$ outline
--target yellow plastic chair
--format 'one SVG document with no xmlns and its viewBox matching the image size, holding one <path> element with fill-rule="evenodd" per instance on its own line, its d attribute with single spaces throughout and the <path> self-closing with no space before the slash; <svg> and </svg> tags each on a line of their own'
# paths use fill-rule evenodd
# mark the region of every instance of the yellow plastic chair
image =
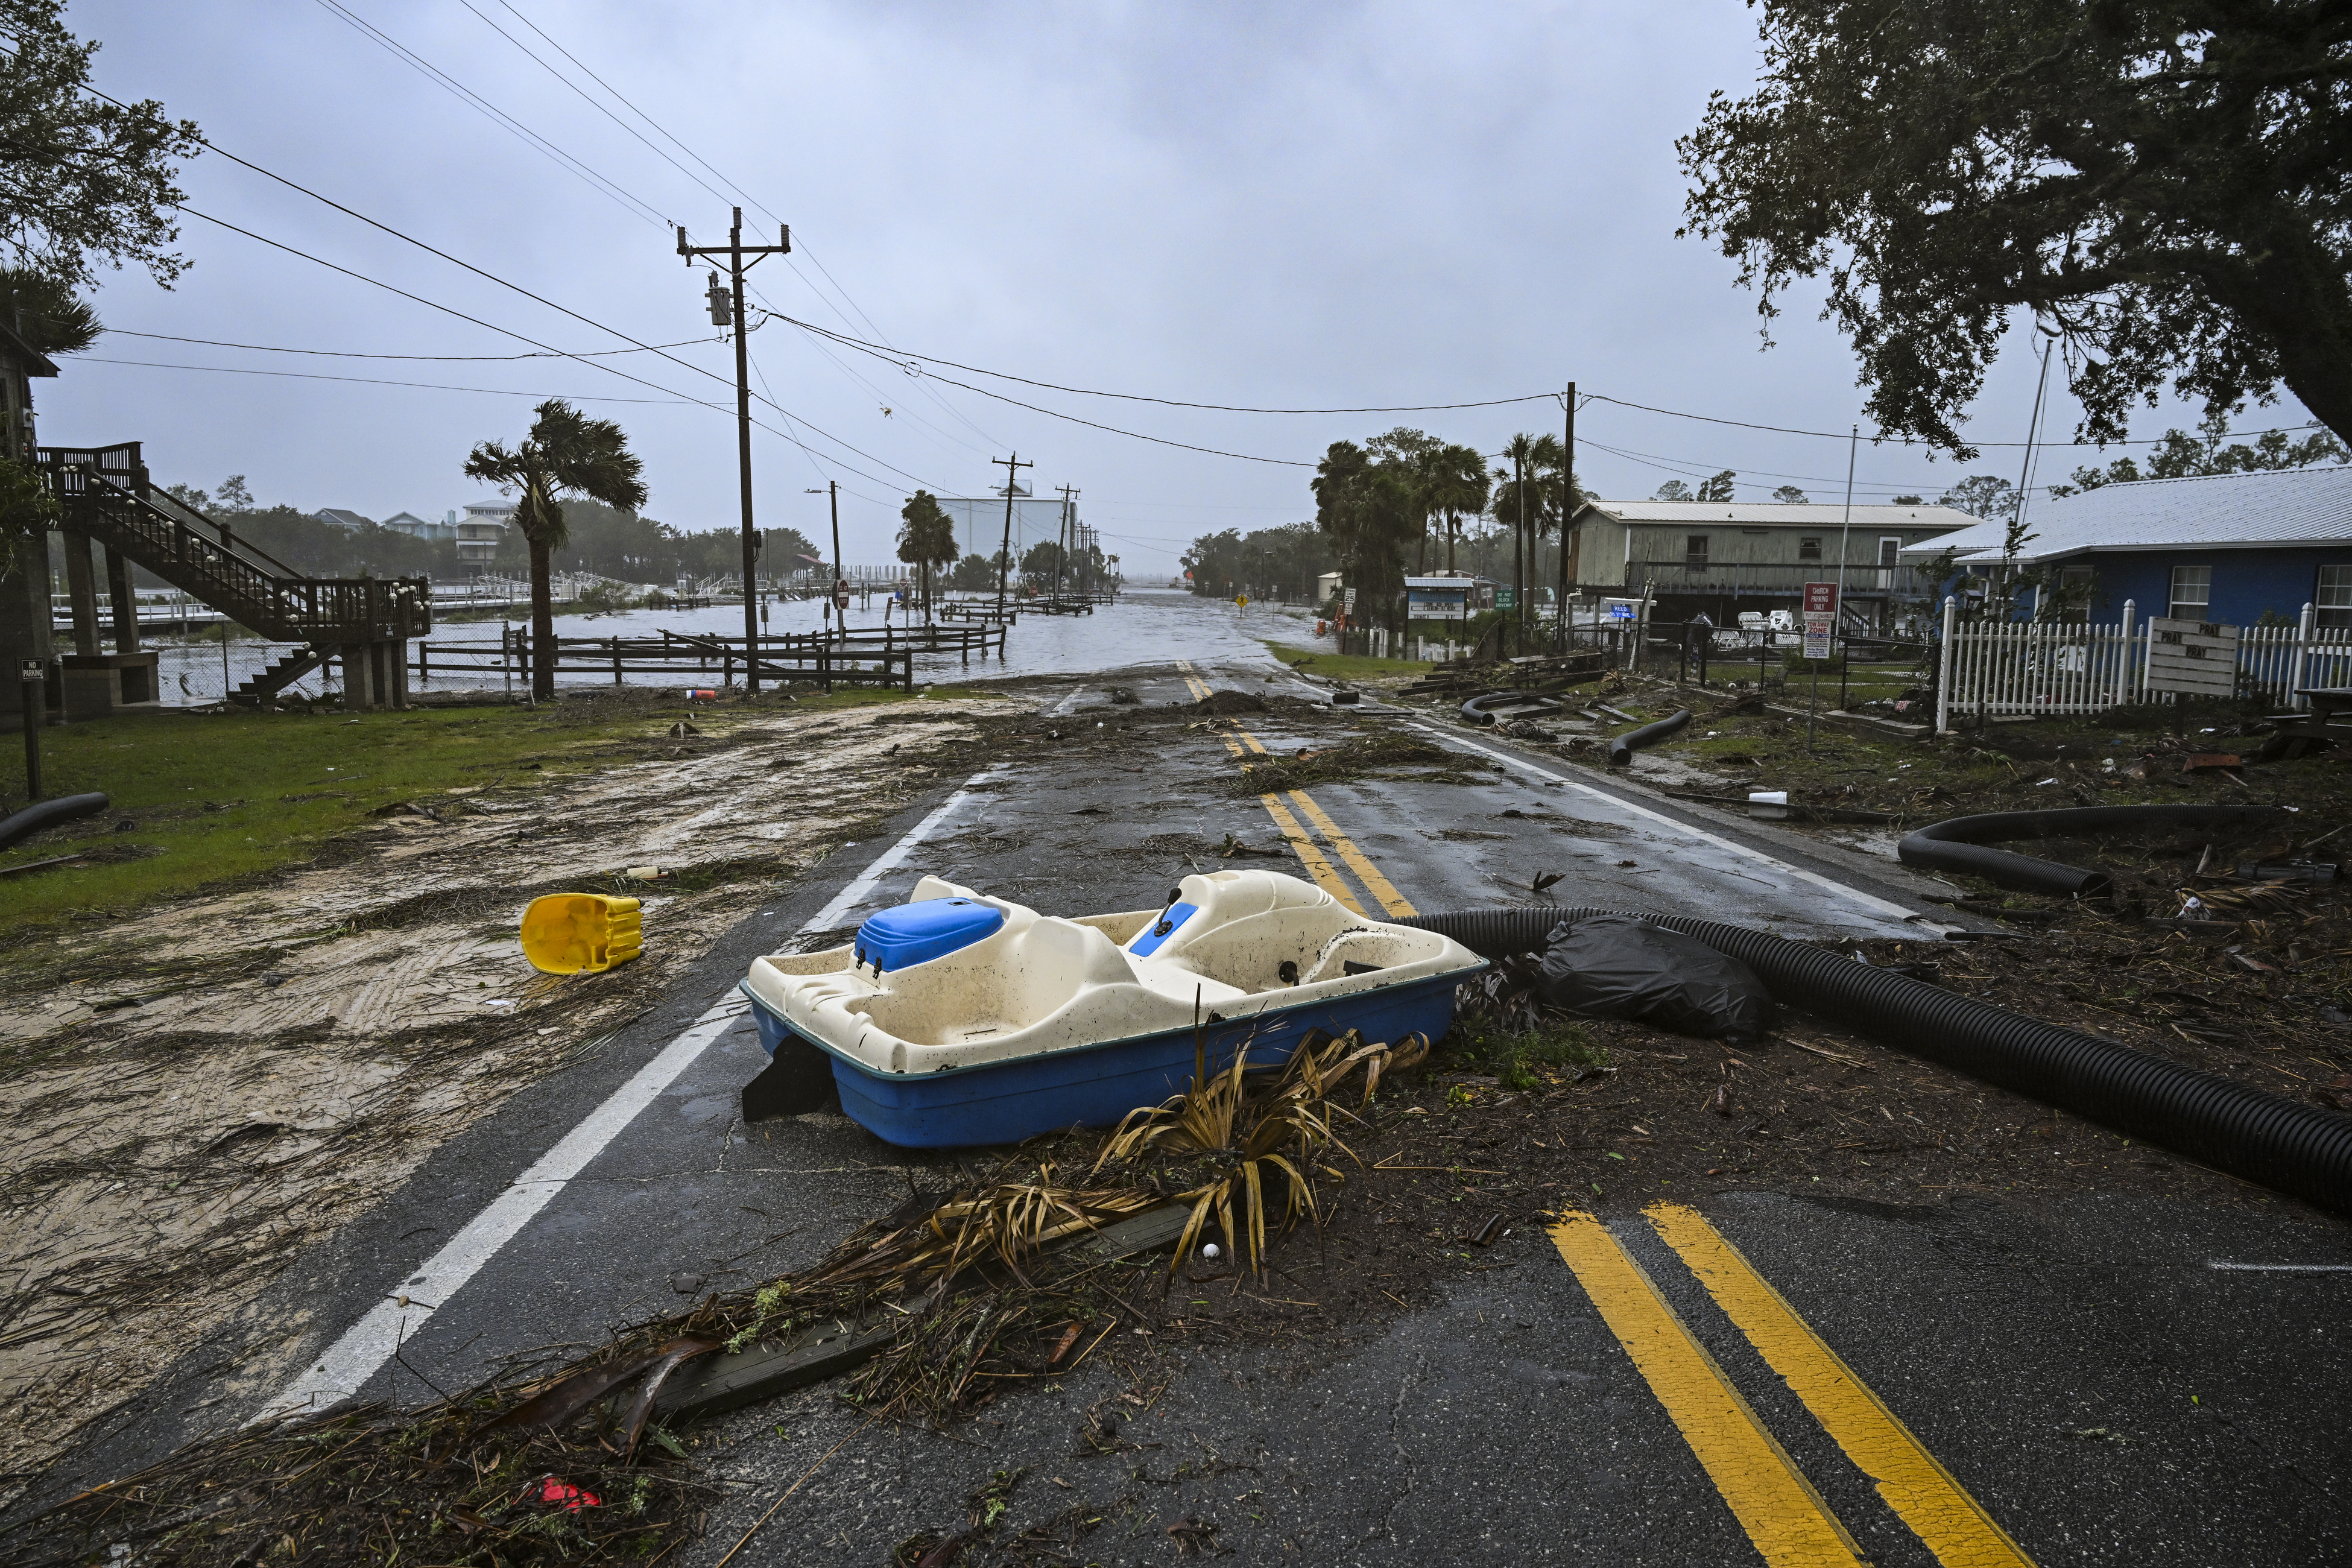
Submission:
<svg viewBox="0 0 2352 1568">
<path fill-rule="evenodd" d="M 601 972 L 638 956 L 643 943 L 639 900 L 583 893 L 563 893 L 537 897 L 527 909 L 520 928 L 520 941 L 526 957 L 539 971 L 561 974 Z"/>
</svg>

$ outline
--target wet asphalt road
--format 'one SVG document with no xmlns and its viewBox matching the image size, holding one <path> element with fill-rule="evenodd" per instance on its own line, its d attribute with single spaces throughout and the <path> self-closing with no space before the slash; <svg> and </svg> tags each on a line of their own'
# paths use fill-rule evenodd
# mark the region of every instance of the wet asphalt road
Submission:
<svg viewBox="0 0 2352 1568">
<path fill-rule="evenodd" d="M 866 1426 L 821 1387 L 717 1423 L 719 1468 L 740 1484 L 681 1563 L 710 1564 L 829 1450 L 734 1563 L 877 1564 L 915 1531 L 961 1529 L 966 1496 L 1001 1469 L 1034 1466 L 1013 1495 L 1013 1529 L 1083 1500 L 1108 1511 L 1080 1560 L 1172 1561 L 1171 1523 L 1195 1518 L 1243 1562 L 1453 1563 L 1517 1561 L 1694 1564 L 1751 1562 L 2315 1563 L 2345 1556 L 2348 1272 L 2214 1270 L 2212 1261 L 2352 1265 L 2352 1235 L 2289 1205 L 2256 1219 L 2119 1197 L 2063 1200 L 2030 1215 L 1992 1203 L 1874 1206 L 1761 1191 L 1708 1200 L 1706 1215 L 1991 1521 L 1928 1544 L 1832 1429 L 1810 1410 L 1642 1216 L 1609 1213 L 1610 1233 L 1746 1403 L 1852 1550 L 1808 1557 L 1802 1531 L 1717 1475 L 1723 1435 L 1679 1405 L 1672 1377 L 1631 1353 L 1563 1253 L 1542 1235 L 1514 1234 L 1440 1306 L 1335 1335 L 1311 1353 L 1166 1350 L 1166 1392 L 1129 1427 L 1143 1453 L 1078 1458 L 1081 1413 L 1129 1387 L 1104 1364 L 998 1405 L 954 1437 Z M 735 1095 L 764 1061 L 730 993 L 751 956 L 899 900 L 925 871 L 1060 913 L 1156 907 L 1188 865 L 1154 837 L 1280 842 L 1264 805 L 1193 787 L 1233 768 L 1225 740 L 1202 730 L 1180 748 L 1057 757 L 1051 748 L 921 804 L 719 942 L 676 997 L 577 1068 L 526 1091 L 439 1153 L 372 1217 L 306 1256 L 256 1306 L 75 1458 L 77 1475 L 116 1473 L 209 1426 L 241 1420 L 328 1363 L 353 1324 L 399 1300 L 395 1357 L 357 1356 L 359 1396 L 412 1402 L 477 1380 L 506 1354 L 601 1342 L 613 1328 L 816 1259 L 838 1236 L 905 1194 L 909 1168 L 943 1169 L 950 1157 L 890 1150 L 836 1115 L 742 1127 Z M 1319 785 L 1286 808 L 1308 823 L 1328 875 L 1372 914 L 1516 901 L 1534 869 L 1561 872 L 1556 901 L 1690 910 L 1790 931 L 1925 935 L 1921 885 L 1890 864 L 1711 817 L 1432 721 L 1433 735 L 1507 759 L 1491 784 Z M 467 1226 L 700 1018 L 709 1042 L 566 1178 L 534 1190 L 529 1218 L 461 1273 L 419 1269 L 463 1243 Z M 1273 666 L 1234 660 L 1120 676 L 1148 704 L 1184 700 L 1206 686 L 1291 689 Z M 1074 683 L 1048 723 L 1116 722 L 1100 685 Z M 904 835 L 904 858 L 845 910 L 843 889 Z M 1276 752 L 1303 743 L 1269 715 L 1243 719 L 1244 740 Z"/>
</svg>

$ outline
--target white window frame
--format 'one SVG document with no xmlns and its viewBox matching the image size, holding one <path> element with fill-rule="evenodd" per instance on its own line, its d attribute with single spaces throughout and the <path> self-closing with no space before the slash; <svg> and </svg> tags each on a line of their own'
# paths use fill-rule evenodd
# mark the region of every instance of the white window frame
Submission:
<svg viewBox="0 0 2352 1568">
<path fill-rule="evenodd" d="M 2209 621 L 2212 584 L 2212 569 L 2210 565 L 2177 565 L 2170 571 L 2167 615 L 2172 618 L 2202 621 Z M 2202 589 L 2201 596 L 2193 600 L 2183 596 L 2184 585 Z M 2202 581 L 2184 584 L 2184 576 L 2199 577 Z"/>
<path fill-rule="evenodd" d="M 2315 627 L 2338 628 L 2352 627 L 2352 563 L 2326 563 L 2319 566 L 2315 574 L 2313 604 Z"/>
</svg>

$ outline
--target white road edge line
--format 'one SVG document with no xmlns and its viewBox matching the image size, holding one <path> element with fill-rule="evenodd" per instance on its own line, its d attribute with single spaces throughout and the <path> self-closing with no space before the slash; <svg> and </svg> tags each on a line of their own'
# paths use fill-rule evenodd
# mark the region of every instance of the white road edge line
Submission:
<svg viewBox="0 0 2352 1568">
<path fill-rule="evenodd" d="M 347 1330 L 321 1357 L 263 1405 L 252 1422 L 320 1411 L 355 1395 L 440 1307 L 445 1305 L 574 1177 L 748 1009 L 749 1003 L 730 990 L 509 1184 L 442 1247 Z M 850 882 L 795 934 L 805 936 L 832 930 L 920 844 L 972 798 L 972 791 L 999 770 L 994 764 L 976 774 Z"/>
<path fill-rule="evenodd" d="M 1831 879 L 1788 863 L 1666 815 L 1640 806 L 1623 797 L 1546 770 L 1525 759 L 1411 720 L 1411 725 L 1440 740 L 1475 751 L 1532 775 L 1575 789 L 1649 819 L 1678 834 L 1693 837 L 1785 875 L 1816 885 L 1850 901 L 1925 930 L 1943 930 L 1926 917 Z"/>
<path fill-rule="evenodd" d="M 2220 1271 L 2308 1273 L 2352 1273 L 2352 1264 L 2261 1264 L 2210 1260 L 2208 1265 L 2209 1269 Z"/>
</svg>

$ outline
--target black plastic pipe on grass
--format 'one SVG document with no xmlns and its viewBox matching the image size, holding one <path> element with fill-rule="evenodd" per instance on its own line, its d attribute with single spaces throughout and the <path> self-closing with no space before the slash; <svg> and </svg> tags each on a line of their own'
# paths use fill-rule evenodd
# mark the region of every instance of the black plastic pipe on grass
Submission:
<svg viewBox="0 0 2352 1568">
<path fill-rule="evenodd" d="M 1682 709 L 1664 719 L 1637 728 L 1612 738 L 1610 743 L 1610 766 L 1630 765 L 1633 752 L 1678 731 L 1691 722 L 1691 710 Z"/>
<path fill-rule="evenodd" d="M 2107 891 L 2113 880 L 2107 874 L 1986 846 L 2013 840 L 2119 831 L 2189 828 L 2206 830 L 2263 826 L 2288 821 L 2293 814 L 2273 806 L 2185 805 L 2095 806 L 1985 814 L 1951 818 L 1918 828 L 1901 840 L 1896 852 L 1904 864 L 1928 869 L 1975 874 L 2007 889 L 2061 897 L 2095 897 Z"/>
<path fill-rule="evenodd" d="M 5 849 L 36 832 L 105 810 L 110 805 L 110 797 L 100 791 L 37 802 L 0 820 L 0 849 Z"/>
<path fill-rule="evenodd" d="M 2070 1028 L 2017 1014 L 1849 957 L 1759 931 L 1687 917 L 1643 914 L 1661 927 L 1687 934 L 1749 966 L 1783 1004 L 1854 1026 L 1884 1043 L 2296 1197 L 2338 1211 L 2352 1211 L 2352 1118 L 2323 1110 Z M 1512 906 L 1498 909 L 1412 916 L 1397 923 L 1437 931 L 1491 959 L 1540 949 L 1558 925 L 1617 911 L 1591 908 Z"/>
</svg>

